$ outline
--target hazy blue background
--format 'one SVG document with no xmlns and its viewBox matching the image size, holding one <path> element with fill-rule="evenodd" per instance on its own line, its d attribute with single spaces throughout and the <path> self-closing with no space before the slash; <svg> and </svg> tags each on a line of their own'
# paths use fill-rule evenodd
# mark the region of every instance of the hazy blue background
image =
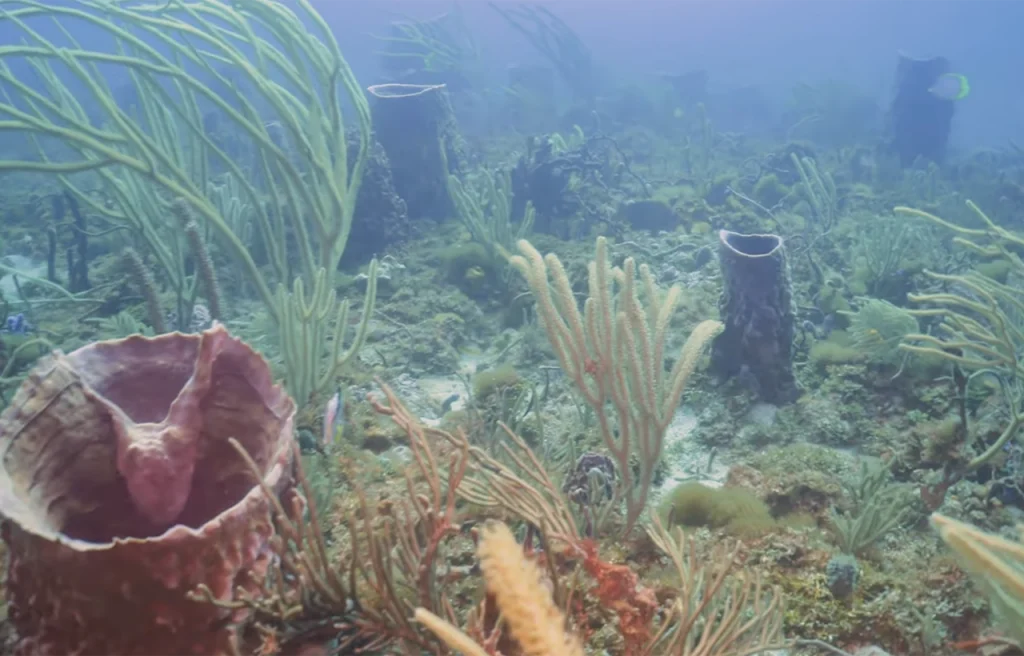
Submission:
<svg viewBox="0 0 1024 656">
<path fill-rule="evenodd" d="M 621 79 L 662 71 L 709 70 L 712 91 L 755 83 L 782 97 L 798 82 L 817 82 L 829 78 L 842 79 L 875 96 L 881 106 L 888 103 L 898 50 L 917 56 L 942 55 L 950 59 L 955 69 L 969 77 L 973 89 L 969 98 L 958 105 L 952 140 L 958 147 L 1003 146 L 1009 138 L 1024 146 L 1024 1 L 866 0 L 552 0 L 546 4 L 577 32 L 599 62 Z M 344 53 L 366 85 L 375 82 L 379 42 L 369 35 L 386 33 L 388 22 L 406 15 L 424 19 L 450 10 L 452 3 L 431 0 L 311 0 L 336 31 Z M 461 5 L 487 59 L 499 69 L 510 63 L 538 60 L 533 49 L 482 0 L 464 0 Z"/>
</svg>

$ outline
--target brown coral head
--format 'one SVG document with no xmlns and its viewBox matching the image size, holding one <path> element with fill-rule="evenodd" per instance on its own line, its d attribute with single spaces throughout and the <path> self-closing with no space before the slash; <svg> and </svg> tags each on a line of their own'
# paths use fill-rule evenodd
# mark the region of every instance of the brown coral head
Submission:
<svg viewBox="0 0 1024 656">
<path fill-rule="evenodd" d="M 237 586 L 265 571 L 269 553 L 266 544 L 273 532 L 266 500 L 253 474 L 227 440 L 235 437 L 253 457 L 264 483 L 279 494 L 292 484 L 294 403 L 273 380 L 266 361 L 219 325 L 200 334 L 169 334 L 150 339 L 140 336 L 92 344 L 66 355 L 57 351 L 31 372 L 0 419 L 0 444 L 4 457 L 0 471 L 0 511 L 8 520 L 4 535 L 11 549 L 10 580 L 11 614 L 20 633 L 34 641 L 26 650 L 69 649 L 74 645 L 125 653 L 156 648 L 146 640 L 165 640 L 153 654 L 177 647 L 160 632 L 193 631 L 189 652 L 204 640 L 203 630 L 225 619 L 206 617 L 214 611 L 184 598 L 196 585 L 205 584 L 222 600 L 232 599 Z M 126 623 L 134 613 L 140 615 L 139 643 L 89 642 L 83 636 L 103 634 L 102 623 Z M 72 600 L 80 593 L 82 601 L 53 605 L 54 598 Z M 82 624 L 79 639 L 71 627 Z"/>
</svg>

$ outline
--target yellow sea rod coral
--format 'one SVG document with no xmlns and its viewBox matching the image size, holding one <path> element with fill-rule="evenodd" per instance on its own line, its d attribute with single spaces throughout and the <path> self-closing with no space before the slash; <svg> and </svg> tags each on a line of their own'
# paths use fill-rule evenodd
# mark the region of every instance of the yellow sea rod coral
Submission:
<svg viewBox="0 0 1024 656">
<path fill-rule="evenodd" d="M 519 644 L 525 656 L 583 656 L 583 649 L 577 638 L 564 630 L 565 618 L 555 605 L 548 590 L 542 582 L 542 574 L 538 567 L 524 556 L 521 548 L 506 525 L 494 522 L 483 530 L 478 552 L 488 591 L 494 597 L 511 635 Z M 414 614 L 416 618 L 453 649 L 469 656 L 482 656 L 487 653 L 463 633 L 440 618 L 419 607 Z"/>
<path fill-rule="evenodd" d="M 552 656 L 556 654 L 583 654 L 578 641 L 564 631 L 564 615 L 554 604 L 549 590 L 543 585 L 541 572 L 534 562 L 525 558 L 521 547 L 505 524 L 492 524 L 485 528 L 478 552 L 489 593 L 493 595 L 511 633 L 527 656 Z"/>
</svg>

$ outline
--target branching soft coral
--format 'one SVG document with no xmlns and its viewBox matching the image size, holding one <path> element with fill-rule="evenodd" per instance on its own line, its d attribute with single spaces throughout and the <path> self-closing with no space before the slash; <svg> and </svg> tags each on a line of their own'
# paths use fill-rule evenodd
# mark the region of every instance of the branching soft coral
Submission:
<svg viewBox="0 0 1024 656">
<path fill-rule="evenodd" d="M 478 550 L 488 592 L 494 598 L 511 635 L 519 644 L 525 656 L 584 656 L 579 639 L 565 631 L 565 617 L 542 582 L 542 572 L 533 561 L 527 559 L 508 527 L 500 523 L 493 523 L 484 528 Z M 488 652 L 454 626 L 423 608 L 418 608 L 415 614 L 416 620 L 424 624 L 451 648 L 468 656 L 487 656 Z"/>
</svg>

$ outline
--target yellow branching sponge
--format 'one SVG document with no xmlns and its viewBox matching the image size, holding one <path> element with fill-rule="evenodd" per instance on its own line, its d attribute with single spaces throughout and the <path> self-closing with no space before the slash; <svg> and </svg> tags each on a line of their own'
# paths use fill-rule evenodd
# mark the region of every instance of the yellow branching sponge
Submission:
<svg viewBox="0 0 1024 656">
<path fill-rule="evenodd" d="M 492 523 L 484 529 L 478 552 L 488 591 L 494 598 L 510 634 L 519 644 L 525 656 L 583 656 L 583 649 L 578 639 L 565 631 L 565 618 L 560 609 L 555 606 L 549 591 L 543 584 L 541 571 L 533 562 L 527 559 L 508 527 L 500 523 Z M 440 618 L 421 608 L 416 611 L 415 617 L 453 649 L 469 656 L 480 656 L 487 653 L 463 633 Z"/>
</svg>

